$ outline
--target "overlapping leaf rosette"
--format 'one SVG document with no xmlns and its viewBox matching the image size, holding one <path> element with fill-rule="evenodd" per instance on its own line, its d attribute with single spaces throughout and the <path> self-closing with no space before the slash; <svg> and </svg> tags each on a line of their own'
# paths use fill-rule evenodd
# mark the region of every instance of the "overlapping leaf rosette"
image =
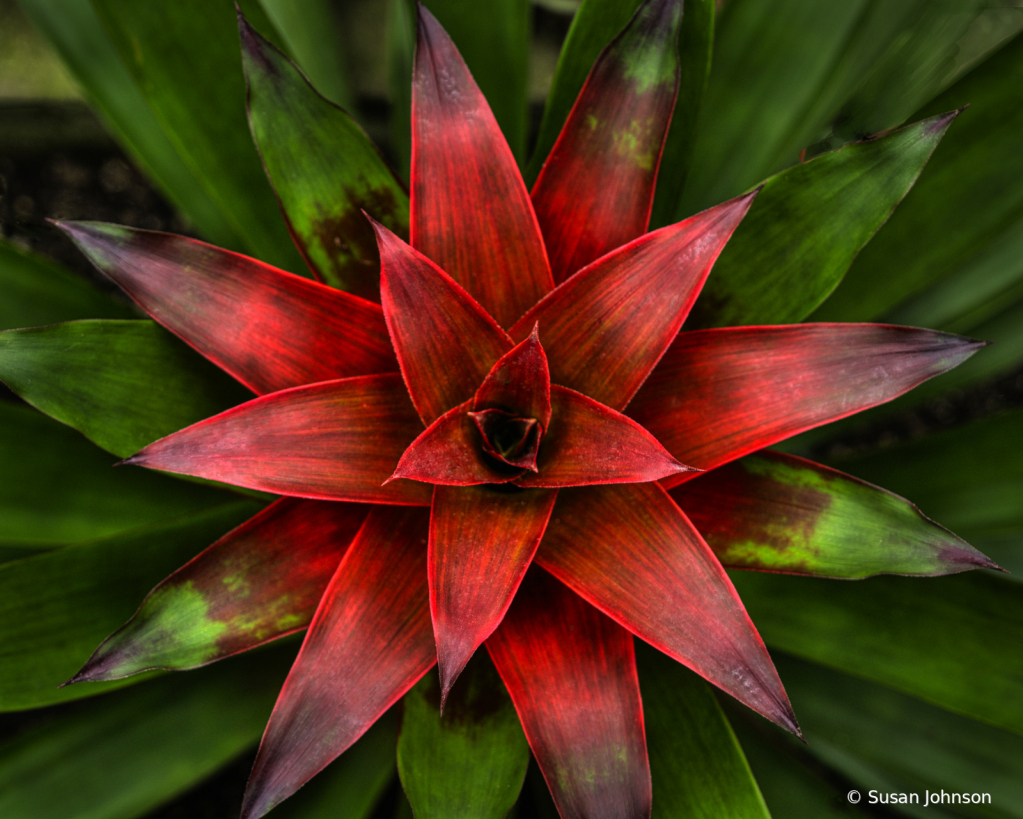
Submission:
<svg viewBox="0 0 1023 819">
<path fill-rule="evenodd" d="M 882 573 L 937 575 L 993 565 L 987 558 L 919 513 L 909 502 L 832 469 L 764 447 L 893 398 L 973 355 L 981 343 L 945 333 L 881 324 L 804 324 L 686 330 L 683 326 L 718 258 L 760 189 L 648 233 L 660 158 L 680 83 L 676 48 L 682 3 L 648 0 L 598 59 L 530 193 L 490 109 L 450 39 L 428 11 L 420 9 L 413 87 L 411 186 L 407 192 L 351 118 L 315 94 L 288 60 L 241 20 L 251 127 L 295 242 L 319 281 L 306 280 L 244 256 L 177 236 L 85 222 L 61 224 L 88 257 L 147 313 L 258 396 L 151 444 L 126 462 L 283 496 L 158 585 L 132 620 L 100 646 L 74 681 L 115 679 L 150 668 L 194 668 L 305 628 L 308 632 L 263 736 L 242 814 L 261 817 L 345 751 L 437 664 L 434 704 L 452 709 L 486 694 L 500 707 L 506 692 L 562 817 L 645 817 L 653 797 L 633 637 L 685 665 L 759 714 L 799 734 L 780 676 L 723 567 L 850 578 Z M 500 763 L 483 754 L 483 776 L 513 788 L 491 799 L 511 806 L 524 774 L 525 755 Z M 344 178 L 310 177 L 319 147 L 345 145 Z M 949 113 L 905 129 L 929 153 L 955 115 Z M 416 788 L 416 760 L 410 751 L 400 763 L 407 790 Z M 813 549 L 794 549 L 790 533 L 817 528 Z"/>
</svg>

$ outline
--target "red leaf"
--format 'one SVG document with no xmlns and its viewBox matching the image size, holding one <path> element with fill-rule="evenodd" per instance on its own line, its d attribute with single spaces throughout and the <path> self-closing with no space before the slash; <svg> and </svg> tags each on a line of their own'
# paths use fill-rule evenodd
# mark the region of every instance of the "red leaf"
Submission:
<svg viewBox="0 0 1023 819">
<path fill-rule="evenodd" d="M 397 373 L 326 382 L 292 389 L 258 398 L 154 442 L 124 462 L 286 495 L 318 499 L 397 504 L 429 505 L 430 487 L 403 481 L 381 486 L 392 473 L 400 455 L 422 428 Z"/>
<path fill-rule="evenodd" d="M 410 444 L 402 455 L 390 479 L 402 479 L 449 486 L 469 486 L 491 483 L 504 483 L 512 480 L 520 474 L 521 470 L 510 469 L 502 473 L 483 457 L 479 431 L 469 413 L 471 402 L 466 402 L 446 413 Z"/>
<path fill-rule="evenodd" d="M 650 431 L 676 458 L 702 469 L 710 469 L 813 427 L 850 415 L 897 397 L 918 384 L 961 363 L 985 343 L 935 331 L 876 324 L 807 324 L 801 325 L 712 329 L 681 333 L 628 409 L 629 415 Z M 674 478 L 665 483 L 672 485 L 686 478 Z"/>
<path fill-rule="evenodd" d="M 501 626 L 487 642 L 487 647 L 515 705 L 532 750 L 543 773 L 562 819 L 635 819 L 651 815 L 651 783 L 632 636 L 545 573 L 534 569 L 526 578 Z"/>
<path fill-rule="evenodd" d="M 381 257 L 381 297 L 386 321 L 409 393 L 424 423 L 429 425 L 447 411 L 471 398 L 494 365 L 513 345 L 509 337 L 462 287 L 436 265 L 381 225 L 374 223 Z"/>
<path fill-rule="evenodd" d="M 691 468 L 679 463 L 645 430 L 630 419 L 577 392 L 555 385 L 551 389 L 553 411 L 549 430 L 540 446 L 536 473 L 528 473 L 514 480 L 517 485 L 527 487 L 559 487 L 652 481 L 681 472 L 689 472 Z"/>
<path fill-rule="evenodd" d="M 529 337 L 503 356 L 492 368 L 475 394 L 473 409 L 478 411 L 493 408 L 504 410 L 520 417 L 536 419 L 545 430 L 549 424 L 551 412 L 550 377 L 547 358 L 539 340 L 538 328 L 535 324 Z"/>
<path fill-rule="evenodd" d="M 242 808 L 242 819 L 256 819 L 284 800 L 351 745 L 435 663 L 436 655 L 429 617 L 426 566 L 428 511 L 417 509 L 379 509 L 371 512 L 330 582 L 272 714 L 255 761 Z"/>
<path fill-rule="evenodd" d="M 480 644 L 487 639 L 502 620 L 543 536 L 557 494 L 556 490 L 506 491 L 486 487 L 454 488 L 439 486 L 435 488 L 430 527 L 429 566 L 431 611 L 437 643 L 443 702 L 459 674 Z"/>
<path fill-rule="evenodd" d="M 488 106 L 455 47 L 435 18 L 420 4 L 419 31 L 412 90 L 411 243 L 461 284 L 505 328 L 553 287 L 543 241 L 528 195 L 512 154 Z"/>
<path fill-rule="evenodd" d="M 556 509 L 535 560 L 586 599 L 648 643 L 681 662 L 767 718 L 798 734 L 792 709 L 768 653 L 723 568 L 690 522 L 658 484 L 632 484 L 561 491 Z"/>
<path fill-rule="evenodd" d="M 592 261 L 647 232 L 658 168 L 677 93 L 679 78 L 677 39 L 682 16 L 682 0 L 649 0 L 638 9 L 629 24 L 599 56 L 533 188 L 532 199 L 548 249 L 555 280 L 558 284 Z"/>
<path fill-rule="evenodd" d="M 155 587 L 129 622 L 103 642 L 72 682 L 116 679 L 153 668 L 176 669 L 194 668 L 255 647 L 307 626 L 333 573 L 370 510 L 368 505 L 283 498 L 225 536 Z"/>
<path fill-rule="evenodd" d="M 398 370 L 379 306 L 327 286 L 276 269 L 262 262 L 183 237 L 90 222 L 58 224 L 103 273 L 113 280 L 154 319 L 259 395 L 309 383 Z"/>
<path fill-rule="evenodd" d="M 752 203 L 755 192 L 717 206 L 677 224 L 654 231 L 601 258 L 558 287 L 517 322 L 510 332 L 514 338 L 524 338 L 537 321 L 549 363 L 551 381 L 578 391 L 616 410 L 624 408 L 674 339 L 722 248 Z"/>
</svg>

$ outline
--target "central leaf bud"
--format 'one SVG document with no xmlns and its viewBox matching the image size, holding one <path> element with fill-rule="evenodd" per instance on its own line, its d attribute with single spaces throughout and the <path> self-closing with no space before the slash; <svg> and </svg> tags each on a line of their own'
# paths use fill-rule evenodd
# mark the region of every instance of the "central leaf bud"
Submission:
<svg viewBox="0 0 1023 819">
<path fill-rule="evenodd" d="M 537 472 L 536 462 L 538 449 L 544 431 L 543 426 L 534 418 L 522 417 L 500 409 L 488 409 L 469 413 L 481 434 L 482 442 L 481 446 L 485 454 L 498 461 L 511 467 Z"/>
</svg>

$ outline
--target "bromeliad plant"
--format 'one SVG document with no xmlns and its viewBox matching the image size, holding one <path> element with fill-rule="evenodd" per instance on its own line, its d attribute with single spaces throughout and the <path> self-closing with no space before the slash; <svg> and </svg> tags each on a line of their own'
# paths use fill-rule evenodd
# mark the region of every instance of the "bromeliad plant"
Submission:
<svg viewBox="0 0 1023 819">
<path fill-rule="evenodd" d="M 239 17 L 252 131 L 296 246 L 319 282 L 188 238 L 83 221 L 59 224 L 88 257 L 149 315 L 259 397 L 148 444 L 124 463 L 283 495 L 155 587 L 134 617 L 101 645 L 71 682 L 119 679 L 149 669 L 195 668 L 309 627 L 261 741 L 242 816 L 261 817 L 348 749 L 401 698 L 407 701 L 398 754 L 402 780 L 417 815 L 503 815 L 514 803 L 525 772 L 526 748 L 509 713 L 505 690 L 562 817 L 645 817 L 671 782 L 652 783 L 633 634 L 797 736 L 800 729 L 778 674 L 724 567 L 846 578 L 885 573 L 931 576 L 996 565 L 898 496 L 821 465 L 764 447 L 896 397 L 970 357 L 982 343 L 946 333 L 884 324 L 787 324 L 683 330 L 688 316 L 708 316 L 717 306 L 696 303 L 714 265 L 762 188 L 648 233 L 660 163 L 678 92 L 681 0 L 647 0 L 596 61 L 530 193 L 496 121 L 450 38 L 426 9 L 420 9 L 413 81 L 410 194 L 351 119 L 313 92 L 292 63 Z M 907 167 L 891 184 L 894 207 L 956 115 L 951 111 L 846 151 L 900 150 Z M 465 712 L 485 726 L 461 735 L 479 757 L 479 770 L 432 784 Z M 424 698 L 447 717 L 422 709 Z"/>
</svg>

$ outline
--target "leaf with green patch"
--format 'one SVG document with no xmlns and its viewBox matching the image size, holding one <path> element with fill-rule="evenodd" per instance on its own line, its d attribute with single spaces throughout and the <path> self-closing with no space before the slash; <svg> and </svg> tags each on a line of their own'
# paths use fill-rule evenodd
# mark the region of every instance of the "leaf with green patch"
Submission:
<svg viewBox="0 0 1023 819">
<path fill-rule="evenodd" d="M 767 180 L 750 210 L 721 255 L 688 320 L 687 329 L 801 321 L 823 302 L 840 281 L 862 248 L 887 219 L 912 186 L 957 112 L 929 118 L 880 139 L 853 144 L 785 170 Z"/>
<path fill-rule="evenodd" d="M 121 457 L 127 457 L 153 441 L 252 398 L 252 394 L 167 331 L 150 321 L 78 321 L 62 324 L 0 333 L 0 380 L 33 406 L 79 431 L 96 444 Z"/>
<path fill-rule="evenodd" d="M 13 547 L 61 546 L 98 538 L 206 509 L 236 499 L 237 495 L 155 474 L 139 474 L 137 470 L 112 469 L 116 459 L 104 453 L 73 430 L 50 419 L 32 409 L 0 401 L 0 461 L 5 465 L 0 482 L 0 543 Z"/>
<path fill-rule="evenodd" d="M 230 2 L 199 0 L 180 0 L 172 5 L 139 3 L 128 0 L 94 0 L 93 6 L 126 66 L 139 84 L 152 111 L 205 192 L 244 241 L 246 251 L 272 265 L 297 273 L 305 273 L 305 267 L 291 242 L 249 134 L 244 113 L 245 86 L 239 56 L 235 14 Z M 252 21 L 264 32 L 272 28 L 261 8 L 252 1 L 242 3 Z"/>
<path fill-rule="evenodd" d="M 307 626 L 334 571 L 369 511 L 365 505 L 283 498 L 227 534 L 165 580 L 151 591 L 130 621 L 105 640 L 74 678 L 74 682 L 117 679 L 154 668 L 173 670 L 195 668 L 290 634 Z"/>
<path fill-rule="evenodd" d="M 197 784 L 256 743 L 294 652 L 291 647 L 264 652 L 183 677 L 163 678 L 132 690 L 64 710 L 58 717 L 0 745 L 0 814 L 9 819 L 122 819 L 147 814 L 163 802 Z"/>
<path fill-rule="evenodd" d="M 1023 638 L 1023 600 L 1017 583 L 996 575 L 975 572 L 923 581 L 912 578 L 882 577 L 854 584 L 757 572 L 732 572 L 732 580 L 765 641 L 774 648 L 904 691 L 952 711 L 1023 734 L 1023 655 L 1006 647 L 1018 645 Z"/>
<path fill-rule="evenodd" d="M 57 688 L 73 675 L 100 640 L 124 622 L 152 586 L 223 533 L 252 515 L 260 507 L 252 501 L 240 501 L 175 521 L 52 552 L 0 566 L 0 711 L 22 710 L 98 694 L 126 683 L 86 684 Z"/>
<path fill-rule="evenodd" d="M 672 490 L 670 494 L 686 513 L 725 567 L 853 579 L 879 574 L 942 575 L 980 567 L 995 568 L 994 564 L 964 541 L 922 515 L 915 506 L 895 494 L 826 467 L 788 455 L 765 450 L 709 472 Z"/>
<path fill-rule="evenodd" d="M 82 278 L 39 256 L 22 251 L 10 243 L 0 241 L 0 287 L 4 295 L 0 302 L 0 330 L 23 327 L 30 327 L 83 318 L 126 318 L 132 315 L 131 309 L 106 295 Z"/>
<path fill-rule="evenodd" d="M 823 763 L 843 773 L 864 788 L 897 793 L 918 793 L 922 801 L 922 790 L 988 793 L 1000 816 L 1023 817 L 1023 782 L 1018 774 L 1018 760 L 1023 759 L 1023 737 L 935 707 L 916 698 L 810 663 L 785 656 L 775 658 L 801 720 L 807 740 L 807 750 Z M 970 816 L 990 816 L 990 808 L 955 808 Z M 935 808 L 919 805 L 916 816 L 926 817 Z M 791 745 L 787 738 L 779 736 L 778 740 Z"/>
<path fill-rule="evenodd" d="M 502 819 L 513 806 L 521 789 L 530 756 L 529 748 L 511 700 L 485 652 L 478 652 L 465 668 L 449 694 L 442 715 L 440 711 L 441 686 L 436 671 L 429 672 L 403 699 L 403 712 L 397 750 L 398 769 L 404 789 L 418 819 L 458 819 Z"/>
<path fill-rule="evenodd" d="M 492 0 L 482 3 L 477 0 L 429 0 L 428 8 L 452 38 L 489 104 L 514 155 L 521 163 L 527 136 L 527 97 L 529 74 L 530 5 L 529 0 Z"/>
<path fill-rule="evenodd" d="M 643 701 L 647 745 L 655 796 L 651 818 L 686 817 L 693 819 L 716 819 L 723 816 L 770 819 L 765 804 L 740 747 L 709 686 L 693 672 L 640 641 L 636 646 L 636 657 Z"/>
<path fill-rule="evenodd" d="M 65 64 L 120 143 L 144 172 L 157 183 L 175 205 L 191 219 L 205 238 L 220 246 L 240 250 L 244 247 L 243 237 L 200 182 L 193 167 L 188 164 L 149 108 L 144 94 L 126 67 L 101 23 L 90 0 L 19 0 L 19 6 L 32 21 L 52 42 Z M 105 314 L 66 315 L 60 319 L 109 317 Z"/>
<path fill-rule="evenodd" d="M 366 134 L 348 114 L 318 94 L 288 58 L 257 33 L 243 17 L 239 16 L 243 61 L 248 87 L 249 126 L 293 237 L 318 279 L 379 302 L 379 259 L 374 233 L 362 210 L 407 239 L 409 204 L 407 193 Z"/>
<path fill-rule="evenodd" d="M 714 36 L 715 0 L 686 0 L 678 42 L 680 77 L 679 89 L 670 128 L 663 148 L 654 203 L 651 218 L 651 228 L 657 228 L 684 218 L 677 209 L 688 171 L 697 135 L 699 117 L 710 71 Z"/>
<path fill-rule="evenodd" d="M 1023 79 L 1023 37 L 1016 39 L 921 110 L 923 115 L 970 104 L 915 187 L 882 231 L 865 249 L 830 300 L 817 311 L 813 320 L 859 321 L 881 316 L 955 271 L 984 251 L 987 245 L 1023 217 L 1023 187 L 1017 183 L 1023 171 L 1023 152 L 1019 148 L 1019 135 L 1023 127 L 1023 108 L 1018 103 L 1018 91 Z"/>
</svg>

